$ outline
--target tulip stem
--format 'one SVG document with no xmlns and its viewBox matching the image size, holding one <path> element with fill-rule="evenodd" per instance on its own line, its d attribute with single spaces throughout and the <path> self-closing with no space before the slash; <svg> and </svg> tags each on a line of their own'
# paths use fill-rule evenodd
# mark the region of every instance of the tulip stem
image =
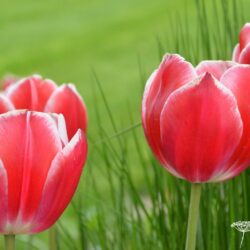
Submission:
<svg viewBox="0 0 250 250">
<path fill-rule="evenodd" d="M 201 193 L 201 189 L 202 185 L 201 184 L 193 183 L 191 187 L 191 196 L 190 200 L 189 209 L 188 223 L 186 241 L 186 245 L 185 249 L 188 250 L 195 250 L 196 242 L 197 227 L 199 215 L 199 208 Z"/>
<path fill-rule="evenodd" d="M 7 234 L 9 235 L 4 235 L 5 243 L 5 250 L 15 250 L 15 235 L 13 234 Z"/>
<path fill-rule="evenodd" d="M 51 250 L 55 250 L 59 249 L 57 247 L 57 229 L 55 224 L 49 231 L 49 249 Z"/>
</svg>

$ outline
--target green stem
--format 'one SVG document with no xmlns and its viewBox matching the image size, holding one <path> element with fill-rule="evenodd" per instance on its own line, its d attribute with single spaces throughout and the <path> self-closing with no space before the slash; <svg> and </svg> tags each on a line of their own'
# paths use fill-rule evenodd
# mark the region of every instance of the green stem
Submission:
<svg viewBox="0 0 250 250">
<path fill-rule="evenodd" d="M 27 250 L 32 250 L 33 248 L 33 239 L 34 235 L 29 235 L 27 247 Z"/>
<path fill-rule="evenodd" d="M 57 232 L 56 225 L 54 225 L 49 231 L 49 250 L 55 250 L 59 249 L 57 247 Z"/>
<path fill-rule="evenodd" d="M 8 235 L 4 235 L 5 243 L 5 250 L 15 250 L 15 236 L 14 234 L 10 234 Z"/>
<path fill-rule="evenodd" d="M 186 250 L 195 250 L 196 242 L 197 227 L 199 215 L 199 208 L 201 192 L 201 184 L 199 184 L 193 183 L 191 187 L 191 195 L 189 209 L 188 226 L 187 230 L 186 243 Z"/>
</svg>

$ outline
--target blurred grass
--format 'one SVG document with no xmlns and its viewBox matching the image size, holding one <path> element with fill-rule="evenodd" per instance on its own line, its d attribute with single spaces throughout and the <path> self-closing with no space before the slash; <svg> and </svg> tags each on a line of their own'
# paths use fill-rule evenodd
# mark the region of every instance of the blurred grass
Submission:
<svg viewBox="0 0 250 250">
<path fill-rule="evenodd" d="M 21 75 L 27 75 L 35 72 L 54 79 L 59 83 L 66 82 L 74 82 L 86 100 L 87 104 L 91 105 L 91 87 L 93 83 L 90 74 L 90 69 L 95 68 L 102 81 L 106 92 L 118 93 L 111 98 L 111 104 L 114 108 L 113 112 L 119 113 L 121 107 L 128 98 L 130 92 L 138 93 L 138 69 L 137 58 L 139 54 L 149 69 L 156 66 L 157 58 L 155 36 L 165 31 L 169 15 L 178 10 L 182 1 L 177 2 L 160 0 L 153 1 L 133 0 L 124 1 L 120 0 L 68 1 L 30 1 L 1 2 L 0 17 L 0 52 L 1 56 L 0 65 L 0 75 L 11 72 Z M 90 108 L 90 118 L 92 113 Z"/>
<path fill-rule="evenodd" d="M 58 241 L 59 249 L 134 249 L 157 250 L 163 249 L 178 250 L 184 248 L 189 194 L 189 184 L 172 177 L 157 163 L 147 146 L 140 124 L 140 109 L 141 97 L 145 82 L 149 75 L 158 64 L 163 54 L 167 52 L 180 53 L 194 64 L 203 59 L 230 59 L 232 50 L 237 41 L 239 29 L 250 16 L 246 11 L 250 6 L 249 1 L 224 0 L 162 1 L 122 0 L 66 1 L 28 1 L 1 2 L 0 15 L 0 75 L 10 72 L 20 75 L 39 73 L 45 77 L 53 79 L 58 83 L 67 82 L 74 82 L 86 101 L 89 113 L 89 156 L 77 194 L 72 203 L 57 225 L 59 236 Z M 204 185 L 201 206 L 201 219 L 198 232 L 198 249 L 210 250 L 239 249 L 241 235 L 230 228 L 232 222 L 238 220 L 249 220 L 250 173 L 248 172 L 227 183 Z M 45 232 L 31 239 L 26 236 L 18 236 L 18 249 L 46 249 L 47 233 Z M 247 233 L 242 249 L 250 249 L 250 241 Z M 27 242 L 31 242 L 32 246 L 28 247 Z"/>
</svg>

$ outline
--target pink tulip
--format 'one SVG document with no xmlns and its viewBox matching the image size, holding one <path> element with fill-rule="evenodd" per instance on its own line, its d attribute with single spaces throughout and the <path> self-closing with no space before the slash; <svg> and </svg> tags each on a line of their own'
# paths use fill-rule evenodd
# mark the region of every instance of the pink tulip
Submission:
<svg viewBox="0 0 250 250">
<path fill-rule="evenodd" d="M 7 234 L 36 233 L 46 229 L 53 225 L 60 216 L 70 201 L 75 191 L 86 159 L 87 151 L 87 143 L 83 132 L 80 128 L 69 142 L 68 139 L 64 119 L 62 115 L 51 115 L 44 113 L 29 111 L 16 110 L 0 115 L 0 212 L 0 234 Z"/>
<path fill-rule="evenodd" d="M 59 87 L 52 81 L 47 79 L 43 79 L 39 76 L 35 75 L 30 77 L 22 79 L 14 83 L 11 83 L 2 94 L 8 99 L 11 107 L 10 109 L 26 109 L 36 111 L 40 111 L 44 112 L 53 113 L 63 114 L 65 118 L 69 138 L 71 139 L 78 129 L 79 127 L 86 133 L 87 123 L 87 113 L 85 105 L 81 97 L 75 89 L 74 85 L 70 84 L 65 84 Z M 1 111 L 1 105 L 4 106 L 0 101 L 0 113 Z"/>
<path fill-rule="evenodd" d="M 194 183 L 222 181 L 234 177 L 243 171 L 250 163 L 250 107 L 249 103 L 250 89 L 250 66 L 220 61 L 204 61 L 195 68 L 178 55 L 166 55 L 159 67 L 151 76 L 146 84 L 142 106 L 142 119 L 144 131 L 149 144 L 156 157 L 169 172 L 178 177 Z"/>
<path fill-rule="evenodd" d="M 9 74 L 11 75 L 7 75 L 0 81 L 1 83 L 2 89 L 5 90 L 10 86 L 16 82 L 18 81 L 18 77 L 15 76 L 15 75 Z"/>
<path fill-rule="evenodd" d="M 233 60 L 240 63 L 245 64 L 250 64 L 250 23 L 246 23 L 241 30 L 239 36 L 239 42 L 235 47 L 233 53 Z"/>
</svg>

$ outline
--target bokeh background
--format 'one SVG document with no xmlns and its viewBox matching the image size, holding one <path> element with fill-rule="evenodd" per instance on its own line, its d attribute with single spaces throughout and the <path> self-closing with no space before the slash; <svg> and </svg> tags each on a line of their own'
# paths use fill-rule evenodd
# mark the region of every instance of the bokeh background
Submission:
<svg viewBox="0 0 250 250">
<path fill-rule="evenodd" d="M 189 184 L 171 177 L 154 159 L 148 147 L 141 128 L 140 115 L 141 98 L 146 80 L 158 65 L 163 55 L 168 52 L 180 53 L 194 64 L 205 59 L 231 59 L 232 50 L 237 41 L 240 28 L 250 17 L 249 10 L 250 4 L 247 0 L 153 0 L 104 0 L 40 1 L 27 0 L 23 1 L 1 1 L 0 14 L 0 75 L 13 74 L 20 76 L 39 74 L 58 83 L 74 83 L 84 99 L 88 109 L 89 119 L 88 133 L 89 145 L 89 155 L 79 187 L 73 201 L 56 225 L 57 249 L 151 249 L 184 249 L 186 222 L 189 197 Z M 248 220 L 250 213 L 250 178 L 249 171 L 229 183 L 205 186 L 202 198 L 201 217 L 198 234 L 198 249 L 239 249 L 241 234 L 231 229 L 230 224 L 237 220 Z M 17 236 L 17 249 L 47 249 L 48 241 L 48 231 L 36 236 Z M 242 249 L 250 248 L 250 236 L 247 235 Z"/>
</svg>

